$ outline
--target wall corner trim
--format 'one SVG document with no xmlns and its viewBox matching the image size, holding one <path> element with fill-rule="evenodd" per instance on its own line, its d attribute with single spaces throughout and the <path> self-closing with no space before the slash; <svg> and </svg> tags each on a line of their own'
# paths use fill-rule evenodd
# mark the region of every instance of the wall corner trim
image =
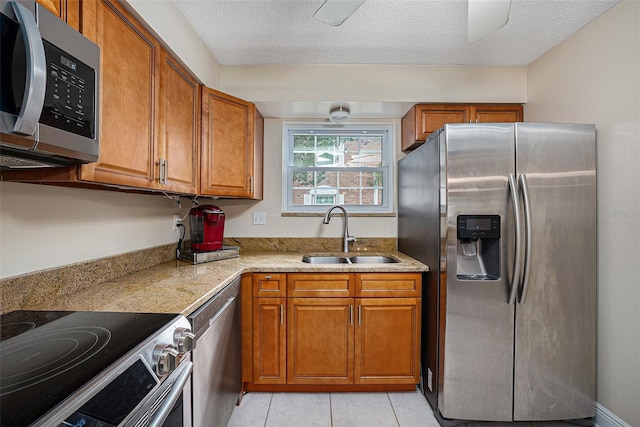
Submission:
<svg viewBox="0 0 640 427">
<path fill-rule="evenodd" d="M 612 412 L 599 403 L 596 403 L 596 413 L 594 422 L 596 427 L 631 427 L 631 426 Z"/>
</svg>

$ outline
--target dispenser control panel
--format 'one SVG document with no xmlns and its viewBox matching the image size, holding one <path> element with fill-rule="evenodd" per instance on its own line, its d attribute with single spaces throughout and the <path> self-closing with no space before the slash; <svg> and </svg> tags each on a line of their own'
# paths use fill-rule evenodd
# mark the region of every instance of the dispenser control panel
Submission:
<svg viewBox="0 0 640 427">
<path fill-rule="evenodd" d="M 460 240 L 495 239 L 500 238 L 500 215 L 459 215 L 457 218 L 457 238 Z"/>
</svg>

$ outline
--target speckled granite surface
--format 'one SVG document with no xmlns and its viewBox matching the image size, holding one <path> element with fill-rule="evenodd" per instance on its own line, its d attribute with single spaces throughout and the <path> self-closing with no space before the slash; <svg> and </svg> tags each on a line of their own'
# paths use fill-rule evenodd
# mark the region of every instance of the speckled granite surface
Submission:
<svg viewBox="0 0 640 427">
<path fill-rule="evenodd" d="M 78 310 L 176 313 L 188 314 L 196 309 L 241 274 L 251 272 L 414 272 L 427 270 L 426 266 L 392 249 L 383 249 L 387 243 L 354 250 L 352 255 L 363 253 L 392 255 L 399 259 L 400 263 L 386 264 L 306 264 L 301 261 L 302 254 L 340 254 L 334 250 L 340 246 L 339 238 L 326 243 L 333 251 L 308 244 L 301 250 L 302 241 L 311 239 L 291 239 L 297 241 L 287 245 L 286 239 L 250 239 L 257 241 L 225 240 L 225 244 L 240 245 L 240 257 L 197 265 L 172 259 L 174 247 L 170 245 L 105 259 L 7 279 L 0 281 L 2 312 L 20 309 L 47 310 Z M 116 270 L 123 268 L 131 272 L 120 276 Z M 254 250 L 265 245 L 270 246 L 270 250 Z M 156 265 L 143 265 L 155 261 Z M 171 258 L 166 260 L 169 249 Z"/>
</svg>

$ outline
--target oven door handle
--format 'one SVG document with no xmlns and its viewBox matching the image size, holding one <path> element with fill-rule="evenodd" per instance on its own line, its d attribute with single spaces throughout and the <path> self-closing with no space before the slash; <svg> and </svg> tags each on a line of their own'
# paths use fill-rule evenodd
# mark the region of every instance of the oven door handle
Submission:
<svg viewBox="0 0 640 427">
<path fill-rule="evenodd" d="M 169 415 L 176 402 L 177 402 L 183 389 L 189 378 L 193 369 L 193 362 L 189 361 L 179 376 L 174 383 L 170 392 L 162 404 L 158 409 L 154 417 L 147 426 L 149 427 L 160 427 Z"/>
</svg>

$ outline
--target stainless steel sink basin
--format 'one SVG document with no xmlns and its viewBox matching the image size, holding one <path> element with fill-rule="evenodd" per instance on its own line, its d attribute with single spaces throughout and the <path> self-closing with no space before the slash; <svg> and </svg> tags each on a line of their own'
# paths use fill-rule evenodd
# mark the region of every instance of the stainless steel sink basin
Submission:
<svg viewBox="0 0 640 427">
<path fill-rule="evenodd" d="M 309 256 L 305 255 L 302 259 L 302 262 L 313 264 L 335 264 L 350 263 L 349 259 L 345 257 L 337 256 Z"/>
<path fill-rule="evenodd" d="M 362 255 L 349 257 L 341 256 L 328 256 L 322 255 L 318 256 L 306 255 L 302 257 L 302 262 L 313 264 L 370 264 L 393 263 L 400 262 L 396 259 L 389 256 L 367 255 Z"/>
<path fill-rule="evenodd" d="M 392 257 L 388 256 L 370 256 L 354 256 L 349 258 L 350 262 L 354 264 L 358 264 L 362 263 L 369 264 L 394 263 L 400 262 L 398 260 Z"/>
</svg>

